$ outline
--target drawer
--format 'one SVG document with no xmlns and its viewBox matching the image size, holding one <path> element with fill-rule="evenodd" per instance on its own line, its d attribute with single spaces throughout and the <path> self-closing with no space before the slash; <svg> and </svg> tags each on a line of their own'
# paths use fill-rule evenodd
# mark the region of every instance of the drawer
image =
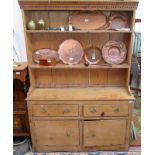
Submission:
<svg viewBox="0 0 155 155">
<path fill-rule="evenodd" d="M 92 117 L 97 116 L 97 117 L 100 116 L 123 116 L 128 115 L 128 104 L 111 104 L 106 105 L 84 105 L 84 110 L 83 108 L 84 114 L 84 116 L 88 116 L 89 117 L 94 116 Z"/>
<path fill-rule="evenodd" d="M 89 121 L 84 121 L 83 130 L 84 131 L 83 138 L 84 143 L 83 144 L 85 147 L 96 146 L 116 145 L 121 145 L 125 144 L 126 130 L 126 126 L 127 120 L 123 119 L 114 120 L 107 120 Z"/>
<path fill-rule="evenodd" d="M 78 116 L 79 114 L 79 110 L 78 105 L 32 105 L 32 112 L 33 116 L 56 116 L 54 117 L 59 116 Z"/>
<path fill-rule="evenodd" d="M 38 120 L 36 121 L 35 122 L 35 126 L 34 131 L 35 129 L 35 137 L 38 145 L 41 146 L 78 146 L 79 144 L 79 122 L 76 120 L 60 120 L 56 121 L 52 120 Z"/>
</svg>

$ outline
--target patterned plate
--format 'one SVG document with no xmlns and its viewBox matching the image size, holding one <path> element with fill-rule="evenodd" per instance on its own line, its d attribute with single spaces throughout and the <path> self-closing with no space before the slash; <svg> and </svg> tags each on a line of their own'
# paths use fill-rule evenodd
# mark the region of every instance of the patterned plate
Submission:
<svg viewBox="0 0 155 155">
<path fill-rule="evenodd" d="M 121 42 L 112 41 L 109 41 L 103 46 L 102 50 L 102 54 L 103 58 L 105 61 L 106 62 L 110 64 L 119 64 L 123 62 L 126 58 L 127 51 L 126 46 L 123 42 L 119 41 Z"/>
<path fill-rule="evenodd" d="M 78 64 L 82 58 L 84 53 L 83 50 L 82 46 L 81 45 L 78 41 L 71 39 L 69 39 L 64 41 L 60 44 L 58 52 L 59 54 L 60 59 L 66 64 L 70 64 L 70 65 L 74 64 Z"/>
<path fill-rule="evenodd" d="M 57 51 L 50 49 L 38 49 L 40 50 L 36 50 L 33 54 L 33 58 L 34 62 L 39 63 L 39 59 L 44 58 L 48 60 L 52 60 L 50 59 L 55 58 L 57 62 L 60 61 L 59 56 Z"/>
<path fill-rule="evenodd" d="M 109 29 L 113 29 L 120 30 L 118 29 L 128 28 L 129 26 L 129 22 L 126 14 L 121 13 L 117 12 L 116 13 L 112 13 L 112 14 L 109 18 L 109 22 L 110 26 L 109 24 Z"/>
</svg>

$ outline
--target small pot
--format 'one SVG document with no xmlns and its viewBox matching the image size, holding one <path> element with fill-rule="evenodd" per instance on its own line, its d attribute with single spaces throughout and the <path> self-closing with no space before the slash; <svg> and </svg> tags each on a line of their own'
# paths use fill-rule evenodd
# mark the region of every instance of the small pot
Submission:
<svg viewBox="0 0 155 155">
<path fill-rule="evenodd" d="M 28 23 L 28 25 L 27 25 L 29 30 L 35 30 L 36 28 L 36 23 L 32 20 L 31 19 Z"/>
<path fill-rule="evenodd" d="M 43 30 L 45 29 L 45 21 L 42 19 L 40 19 L 37 24 L 38 24 L 38 29 Z"/>
</svg>

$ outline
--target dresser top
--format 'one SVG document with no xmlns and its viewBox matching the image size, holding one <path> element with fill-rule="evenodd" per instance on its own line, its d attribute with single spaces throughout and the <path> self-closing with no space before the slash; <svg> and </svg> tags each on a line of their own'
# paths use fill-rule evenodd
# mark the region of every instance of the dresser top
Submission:
<svg viewBox="0 0 155 155">
<path fill-rule="evenodd" d="M 21 8 L 25 10 L 65 10 L 63 9 L 68 10 L 136 10 L 136 9 L 138 5 L 139 0 L 18 0 Z"/>
<path fill-rule="evenodd" d="M 127 89 L 122 87 L 103 87 L 105 88 L 98 87 L 92 88 L 88 87 L 90 88 L 36 88 L 31 91 L 31 93 L 29 93 L 27 100 L 48 100 L 70 100 L 74 101 L 83 100 L 120 100 L 134 100 L 134 97 L 128 93 Z"/>
</svg>

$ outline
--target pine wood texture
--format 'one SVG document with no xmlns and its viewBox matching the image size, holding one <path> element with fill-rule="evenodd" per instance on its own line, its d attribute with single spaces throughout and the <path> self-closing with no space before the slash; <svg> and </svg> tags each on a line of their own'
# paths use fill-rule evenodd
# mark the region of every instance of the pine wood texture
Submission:
<svg viewBox="0 0 155 155">
<path fill-rule="evenodd" d="M 29 101 L 36 100 L 76 100 L 74 101 L 79 100 L 100 100 L 134 100 L 134 97 L 129 95 L 126 89 L 127 88 L 111 87 L 107 87 L 103 88 L 40 88 L 34 89 L 28 97 L 27 100 L 31 100 Z"/>
<path fill-rule="evenodd" d="M 19 3 L 22 10 L 25 37 L 31 86 L 27 97 L 31 134 L 33 149 L 36 152 L 69 151 L 82 151 L 105 150 L 127 150 L 129 146 L 131 121 L 131 116 L 134 100 L 134 96 L 130 93 L 129 86 L 129 82 L 131 62 L 133 38 L 133 30 L 135 18 L 135 11 L 138 5 L 138 1 L 136 0 L 79 0 L 19 0 Z M 32 58 L 33 52 L 41 48 L 50 48 L 58 51 L 60 45 L 64 40 L 72 38 L 80 42 L 84 50 L 91 46 L 95 46 L 101 49 L 107 41 L 112 40 L 124 42 L 127 48 L 127 55 L 126 59 L 122 64 L 116 65 L 105 65 L 104 59 L 100 65 L 93 65 L 85 66 L 83 58 L 78 65 L 67 65 L 60 62 L 54 66 L 41 66 L 35 63 Z M 130 24 L 130 31 L 125 31 L 121 30 L 117 31 L 109 30 L 78 30 L 70 32 L 69 31 L 47 30 L 49 26 L 55 27 L 60 26 L 68 27 L 68 16 L 79 11 L 95 11 L 93 12 L 99 11 L 109 16 L 112 11 L 122 11 L 126 13 Z M 46 23 L 45 30 L 28 30 L 27 25 L 28 21 L 32 19 L 36 22 L 42 17 Z"/>
<path fill-rule="evenodd" d="M 89 121 L 85 121 L 84 124 L 84 142 L 84 146 L 88 147 L 89 146 L 101 146 L 105 145 L 105 146 L 110 144 L 111 145 L 120 145 L 125 143 L 126 127 L 126 120 L 120 119 L 118 120 L 107 120 Z"/>
</svg>

